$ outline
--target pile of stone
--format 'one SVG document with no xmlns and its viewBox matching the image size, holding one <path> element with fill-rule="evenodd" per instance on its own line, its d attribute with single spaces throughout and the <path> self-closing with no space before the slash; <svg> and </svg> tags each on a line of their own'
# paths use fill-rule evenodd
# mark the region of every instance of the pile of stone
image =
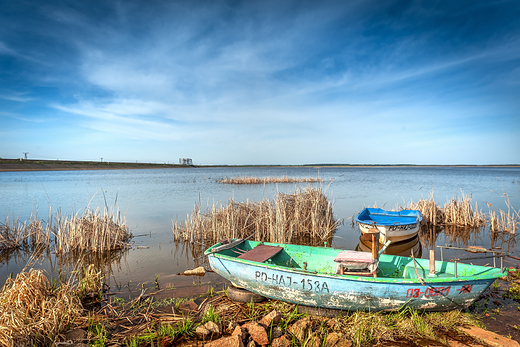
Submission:
<svg viewBox="0 0 520 347">
<path fill-rule="evenodd" d="M 287 347 L 296 345 L 314 347 L 318 347 L 322 346 L 329 347 L 348 347 L 352 345 L 351 341 L 346 336 L 339 333 L 331 333 L 324 337 L 316 334 L 313 328 L 320 321 L 326 318 L 308 316 L 299 320 L 287 327 L 285 334 L 278 325 L 283 315 L 277 311 L 272 311 L 257 322 L 248 322 L 241 325 L 232 321 L 223 333 L 218 324 L 211 321 L 196 328 L 196 333 L 200 340 L 208 341 L 203 346 L 210 347 L 255 347 L 260 346 Z"/>
</svg>

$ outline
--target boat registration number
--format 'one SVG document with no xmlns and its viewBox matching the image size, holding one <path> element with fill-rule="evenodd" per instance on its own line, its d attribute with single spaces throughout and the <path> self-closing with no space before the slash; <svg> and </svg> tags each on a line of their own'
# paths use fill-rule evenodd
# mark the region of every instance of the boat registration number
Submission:
<svg viewBox="0 0 520 347">
<path fill-rule="evenodd" d="M 291 276 L 287 276 L 274 274 L 269 274 L 265 272 L 259 271 L 255 271 L 255 280 L 265 282 L 270 282 L 275 285 L 288 287 L 291 286 L 296 286 L 301 288 L 302 290 L 312 292 L 325 292 L 330 293 L 328 285 L 326 281 L 321 281 L 310 279 L 306 279 L 304 278 L 299 281 Z"/>
<path fill-rule="evenodd" d="M 412 289 L 408 289 L 406 297 L 409 298 L 418 298 L 419 296 L 432 297 L 441 296 L 445 296 L 449 295 L 450 290 L 452 286 L 447 286 L 449 287 L 431 287 L 425 288 L 427 289 L 423 291 L 419 288 Z"/>
</svg>

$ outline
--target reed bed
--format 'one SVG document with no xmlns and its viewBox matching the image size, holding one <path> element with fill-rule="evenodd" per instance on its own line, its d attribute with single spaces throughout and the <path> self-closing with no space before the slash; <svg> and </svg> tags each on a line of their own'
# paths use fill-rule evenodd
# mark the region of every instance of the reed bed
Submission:
<svg viewBox="0 0 520 347">
<path fill-rule="evenodd" d="M 6 218 L 5 223 L 0 223 L 0 250 L 7 249 L 12 249 L 20 247 L 25 243 L 26 243 L 29 236 L 27 228 L 22 224 L 13 215 L 11 220 L 9 214 Z"/>
<path fill-rule="evenodd" d="M 243 176 L 238 177 L 234 177 L 230 178 L 225 177 L 217 181 L 218 183 L 229 184 L 259 184 L 282 183 L 319 183 L 323 182 L 323 179 L 319 177 L 312 177 L 300 178 L 284 176 L 280 177 L 258 177 L 250 176 L 252 177 Z"/>
<path fill-rule="evenodd" d="M 516 210 L 512 205 L 507 194 L 504 193 L 505 202 L 507 207 L 507 212 L 500 209 L 496 210 L 492 204 L 488 203 L 489 211 L 489 216 L 490 228 L 493 233 L 498 232 L 504 232 L 512 234 L 515 234 L 517 229 L 520 229 L 520 210 Z"/>
<path fill-rule="evenodd" d="M 471 197 L 462 193 L 460 197 L 452 198 L 449 202 L 445 203 L 443 208 L 444 218 L 444 224 L 449 225 L 465 227 L 476 228 L 483 226 L 486 224 L 485 216 L 478 208 L 477 202 L 473 207 L 471 203 Z"/>
<path fill-rule="evenodd" d="M 404 207 L 399 207 L 399 209 L 413 209 L 420 210 L 423 215 L 423 221 L 419 235 L 422 242 L 426 245 L 430 244 L 434 245 L 438 235 L 442 232 L 449 237 L 450 242 L 460 242 L 466 246 L 471 236 L 478 235 L 487 224 L 491 233 L 491 241 L 494 246 L 495 242 L 499 247 L 503 247 L 506 243 L 508 248 L 517 243 L 516 230 L 520 229 L 520 210 L 516 210 L 512 205 L 507 194 L 504 194 L 505 202 L 507 207 L 506 211 L 494 207 L 492 204 L 488 203 L 489 213 L 486 214 L 478 209 L 477 202 L 473 205 L 471 201 L 471 196 L 467 196 L 462 192 L 461 196 L 452 198 L 441 207 L 436 203 L 434 194 L 432 190 L 427 199 L 422 199 L 415 203 L 412 201 Z"/>
<path fill-rule="evenodd" d="M 131 237 L 125 219 L 121 217 L 120 213 L 110 213 L 106 206 L 102 215 L 98 206 L 96 210 L 86 209 L 82 215 L 77 214 L 71 217 L 56 215 L 55 244 L 56 253 L 66 253 L 74 251 L 84 251 L 89 250 L 95 252 L 103 252 L 113 250 L 128 248 L 129 246 L 128 242 Z"/>
<path fill-rule="evenodd" d="M 5 223 L 0 223 L 0 252 L 18 248 L 33 250 L 42 246 L 61 254 L 76 251 L 82 251 L 103 252 L 112 250 L 129 248 L 128 242 L 132 236 L 129 231 L 124 217 L 115 212 L 110 213 L 106 207 L 102 214 L 98 206 L 97 210 L 85 209 L 82 214 L 77 213 L 72 216 L 61 215 L 57 213 L 49 216 L 49 222 L 39 220 L 36 216 L 31 215 L 29 222 L 22 223 L 17 218 L 8 216 Z"/>
<path fill-rule="evenodd" d="M 456 196 L 448 202 L 446 202 L 442 208 L 437 204 L 433 190 L 432 190 L 427 199 L 422 199 L 417 202 L 412 201 L 402 209 L 413 209 L 421 211 L 423 218 L 423 223 L 429 225 L 444 225 L 462 227 L 477 228 L 485 225 L 486 223 L 485 215 L 479 210 L 477 204 L 473 207 L 471 200 L 472 200 L 471 196 L 467 196 L 463 192 L 461 197 Z"/>
<path fill-rule="evenodd" d="M 61 332 L 67 329 L 82 313 L 83 307 L 73 287 L 67 283 L 57 283 L 50 281 L 41 270 L 32 269 L 19 273 L 15 279 L 8 279 L 0 293 L 0 346 L 23 346 L 36 345 L 36 342 L 48 344 Z"/>
<path fill-rule="evenodd" d="M 339 224 L 333 217 L 333 204 L 329 202 L 321 189 L 305 188 L 307 189 L 297 189 L 294 194 L 288 194 L 280 193 L 272 202 L 266 199 L 258 202 L 249 201 L 243 202 L 237 202 L 231 199 L 225 207 L 220 204 L 212 204 L 204 214 L 201 210 L 200 203 L 196 205 L 191 215 L 183 222 L 172 221 L 172 227 L 175 241 L 184 241 L 204 247 L 223 239 L 234 238 L 244 238 L 252 236 L 254 240 L 260 240 L 269 242 L 288 243 L 295 239 L 305 239 L 314 244 L 322 244 L 326 241 L 330 241 Z"/>
<path fill-rule="evenodd" d="M 36 215 L 31 214 L 29 222 L 20 222 L 18 218 L 13 215 L 11 218 L 7 215 L 5 223 L 0 223 L 0 250 L 20 248 L 21 247 L 26 247 L 30 245 L 34 247 L 44 245 L 49 245 L 51 238 L 51 225 L 42 220 L 39 220 Z"/>
</svg>

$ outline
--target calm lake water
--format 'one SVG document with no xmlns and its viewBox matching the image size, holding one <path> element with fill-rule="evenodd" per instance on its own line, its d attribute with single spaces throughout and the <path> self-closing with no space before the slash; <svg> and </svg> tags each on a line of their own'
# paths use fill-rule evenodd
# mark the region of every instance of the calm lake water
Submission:
<svg viewBox="0 0 520 347">
<path fill-rule="evenodd" d="M 255 176 L 323 177 L 324 182 L 320 185 L 334 205 L 335 218 L 345 221 L 336 234 L 333 247 L 354 250 L 359 242 L 359 231 L 351 223 L 352 217 L 364 207 L 377 206 L 389 209 L 428 197 L 433 190 L 439 205 L 462 193 L 472 196 L 472 201 L 486 214 L 489 210 L 487 203 L 507 211 L 505 194 L 516 211 L 520 208 L 520 168 L 462 167 L 412 167 L 282 168 L 205 168 L 71 171 L 12 172 L 0 172 L 0 217 L 4 222 L 8 215 L 14 215 L 21 221 L 28 220 L 32 212 L 38 211 L 38 218 L 46 220 L 51 209 L 71 215 L 89 206 L 93 208 L 116 205 L 125 216 L 129 227 L 134 236 L 132 249 L 117 256 L 111 267 L 111 287 L 134 292 L 142 287 L 152 288 L 158 275 L 162 286 L 170 285 L 176 288 L 189 288 L 195 285 L 217 285 L 223 282 L 215 273 L 197 279 L 175 275 L 194 266 L 188 252 L 173 242 L 172 220 L 184 220 L 198 202 L 202 201 L 202 208 L 215 202 L 226 204 L 229 199 L 237 201 L 272 199 L 280 192 L 291 193 L 298 186 L 304 189 L 308 184 L 228 185 L 216 183 L 222 177 Z M 0 282 L 4 282 L 7 277 L 20 271 L 28 261 L 29 255 L 19 253 L 12 255 L 0 254 Z M 436 240 L 437 245 L 449 244 L 456 246 L 477 245 L 491 247 L 490 231 L 484 230 L 465 240 L 454 240 L 441 233 Z M 53 254 L 40 258 L 34 266 L 56 275 L 61 266 Z M 422 244 L 422 256 L 427 257 L 430 244 Z M 511 250 L 518 256 L 519 247 L 513 245 Z M 191 289 L 185 294 L 194 294 Z M 447 256 L 458 253 L 454 251 Z"/>
</svg>

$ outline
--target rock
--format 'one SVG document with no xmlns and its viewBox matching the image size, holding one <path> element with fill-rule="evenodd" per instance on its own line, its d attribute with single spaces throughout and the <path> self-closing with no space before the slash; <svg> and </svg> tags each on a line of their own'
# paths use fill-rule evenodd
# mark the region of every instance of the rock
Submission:
<svg viewBox="0 0 520 347">
<path fill-rule="evenodd" d="M 195 302 L 190 300 L 191 301 L 184 302 L 180 304 L 179 305 L 179 310 L 182 311 L 188 312 L 192 311 L 196 311 L 198 310 L 198 306 Z"/>
<path fill-rule="evenodd" d="M 282 336 L 282 331 L 280 327 L 276 326 L 271 331 L 271 340 L 277 339 L 278 338 Z"/>
<path fill-rule="evenodd" d="M 277 324 L 281 321 L 282 315 L 281 313 L 274 310 L 267 315 L 261 319 L 259 323 L 265 326 L 266 327 L 268 327 L 272 324 L 270 323 Z"/>
<path fill-rule="evenodd" d="M 186 270 L 186 271 L 181 274 L 183 275 L 191 275 L 204 276 L 206 272 L 204 268 L 205 267 L 197 267 L 197 268 L 189 270 Z"/>
<path fill-rule="evenodd" d="M 211 333 L 208 329 L 203 326 L 198 326 L 195 331 L 195 332 L 198 337 L 203 339 L 210 335 Z"/>
<path fill-rule="evenodd" d="M 308 331 L 311 326 L 311 321 L 309 317 L 306 317 L 294 323 L 293 325 L 289 326 L 288 331 L 294 336 L 295 336 L 298 341 L 303 342 L 305 338 L 308 333 Z"/>
<path fill-rule="evenodd" d="M 491 346 L 512 347 L 516 347 L 520 346 L 518 342 L 492 332 L 473 326 L 467 326 L 463 327 L 458 327 L 457 329 L 469 335 L 482 340 Z"/>
<path fill-rule="evenodd" d="M 72 341 L 83 340 L 87 338 L 87 333 L 85 330 L 81 329 L 74 329 L 65 333 L 65 338 L 67 341 L 72 340 Z"/>
<path fill-rule="evenodd" d="M 332 332 L 333 333 L 328 334 L 326 339 L 325 340 L 324 347 L 348 347 L 352 346 L 352 342 L 344 335 L 345 334 Z"/>
<path fill-rule="evenodd" d="M 254 341 L 258 344 L 262 346 L 267 345 L 269 344 L 269 340 L 267 332 L 263 326 L 257 323 L 253 322 L 250 322 L 243 325 L 247 329 L 249 334 Z"/>
<path fill-rule="evenodd" d="M 353 345 L 352 341 L 345 336 L 343 336 L 338 342 L 336 346 L 339 347 L 351 347 Z"/>
<path fill-rule="evenodd" d="M 256 344 L 254 340 L 251 340 L 247 345 L 247 347 L 256 347 Z"/>
<path fill-rule="evenodd" d="M 271 344 L 272 347 L 287 347 L 291 346 L 291 341 L 286 337 L 288 336 L 284 335 L 280 337 L 273 340 Z"/>
<path fill-rule="evenodd" d="M 219 335 L 221 335 L 221 330 L 219 326 L 219 325 L 212 321 L 208 321 L 204 326 L 207 330 L 214 334 Z"/>
<path fill-rule="evenodd" d="M 204 345 L 206 347 L 244 347 L 244 345 L 240 337 L 235 335 L 236 336 L 231 336 L 222 338 L 209 342 Z"/>
<path fill-rule="evenodd" d="M 246 328 L 242 327 L 237 325 L 232 333 L 232 336 L 240 336 L 242 340 L 243 344 L 244 343 L 246 342 L 249 335 Z"/>
<path fill-rule="evenodd" d="M 238 335 L 242 335 L 243 334 L 243 330 L 241 329 L 245 329 L 237 325 L 231 335 L 234 336 Z"/>
<path fill-rule="evenodd" d="M 324 347 L 333 347 L 337 344 L 341 337 L 341 335 L 337 333 L 333 332 L 329 334 L 328 334 L 326 338 Z"/>
</svg>

